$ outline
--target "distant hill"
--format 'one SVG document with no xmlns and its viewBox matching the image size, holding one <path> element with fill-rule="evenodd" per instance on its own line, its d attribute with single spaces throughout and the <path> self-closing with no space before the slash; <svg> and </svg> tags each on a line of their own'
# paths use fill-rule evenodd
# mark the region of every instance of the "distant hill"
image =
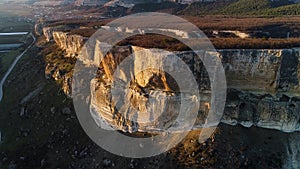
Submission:
<svg viewBox="0 0 300 169">
<path fill-rule="evenodd" d="M 179 13 L 179 14 L 190 15 L 199 15 L 212 14 L 219 13 L 221 9 L 225 6 L 231 5 L 233 3 L 239 1 L 237 0 L 218 0 L 216 1 L 211 1 L 199 2 L 195 2 L 191 4 L 186 8 L 180 12 Z"/>
<path fill-rule="evenodd" d="M 293 15 L 299 15 L 300 11 L 300 7 L 297 1 L 281 0 L 214 0 L 216 1 L 202 2 L 196 2 L 191 4 L 183 10 L 179 12 L 179 14 L 190 15 L 208 15 L 206 14 L 215 15 L 213 14 L 222 15 L 265 15 L 269 16 L 274 15 L 274 16 Z"/>
<path fill-rule="evenodd" d="M 291 4 L 293 5 L 288 5 L 275 8 L 271 9 L 267 9 L 260 11 L 260 13 L 261 15 L 276 16 L 294 15 L 300 15 L 300 4 Z"/>
<path fill-rule="evenodd" d="M 140 12 L 161 11 L 161 12 L 176 13 L 180 15 L 195 15 L 193 16 L 202 15 L 230 15 L 243 16 L 248 15 L 271 16 L 300 15 L 300 0 L 26 0 L 30 4 L 39 4 L 43 5 L 48 4 L 52 5 L 56 3 L 57 5 L 72 4 L 79 6 L 84 6 L 99 7 L 103 6 L 115 8 L 121 8 L 119 7 L 127 8 L 122 10 L 126 11 L 128 8 L 127 14 Z M 184 2 L 192 2 L 194 3 L 184 5 L 176 2 Z"/>
<path fill-rule="evenodd" d="M 293 2 L 292 1 L 284 0 L 272 0 L 274 1 L 268 0 L 240 0 L 227 6 L 220 10 L 218 13 L 223 14 L 251 14 L 255 13 L 259 14 L 260 12 L 260 11 L 274 8 L 293 4 Z"/>
</svg>

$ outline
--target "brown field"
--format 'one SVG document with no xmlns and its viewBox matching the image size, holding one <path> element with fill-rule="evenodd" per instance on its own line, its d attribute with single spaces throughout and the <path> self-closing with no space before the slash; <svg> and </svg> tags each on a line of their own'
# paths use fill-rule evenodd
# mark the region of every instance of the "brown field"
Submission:
<svg viewBox="0 0 300 169">
<path fill-rule="evenodd" d="M 202 30 L 238 30 L 242 31 L 253 30 L 261 30 L 268 27 L 272 28 L 276 28 L 279 26 L 282 28 L 288 28 L 297 32 L 300 28 L 300 16 L 278 17 L 274 18 L 270 17 L 269 18 L 263 17 L 242 17 L 220 16 L 204 16 L 200 17 L 184 16 L 178 16 L 185 19 L 194 24 Z M 52 21 L 48 23 L 49 26 L 66 25 L 73 25 L 91 27 L 96 26 L 100 26 L 104 25 L 113 20 L 114 19 L 73 19 L 71 20 L 66 20 Z"/>
<path fill-rule="evenodd" d="M 300 47 L 300 38 L 278 39 L 250 38 L 240 39 L 242 38 L 210 38 L 212 45 L 217 49 L 274 49 L 278 49 L 287 48 Z M 177 40 L 170 37 L 159 35 L 139 35 L 137 36 L 133 36 L 122 41 L 117 45 L 132 45 L 144 47 L 149 48 L 154 48 L 152 47 L 164 49 L 171 51 L 181 51 L 190 50 L 187 46 L 181 43 Z"/>
<path fill-rule="evenodd" d="M 278 17 L 243 17 L 221 16 L 204 16 L 200 17 L 184 16 L 180 16 L 183 18 L 191 22 L 203 30 L 208 29 L 215 29 L 220 30 L 224 29 L 226 30 L 230 29 L 234 30 L 238 30 L 245 31 L 243 30 L 261 29 L 267 26 L 276 26 L 281 25 L 284 27 L 288 27 L 292 28 L 297 29 L 299 30 L 300 26 L 300 16 Z"/>
<path fill-rule="evenodd" d="M 262 38 L 258 39 L 245 38 L 247 39 L 233 38 L 214 38 L 210 39 L 215 48 L 220 49 L 229 49 L 233 48 L 242 49 L 280 49 L 287 48 L 300 47 L 300 38 L 279 39 L 266 39 Z"/>
<path fill-rule="evenodd" d="M 219 49 L 234 48 L 251 48 L 260 49 L 264 48 L 268 49 L 277 48 L 285 48 L 300 47 L 300 16 L 268 18 L 264 17 L 238 17 L 216 16 L 204 16 L 200 17 L 180 16 L 194 24 L 208 36 L 214 46 Z M 155 47 L 174 51 L 175 50 L 187 50 L 189 49 L 178 41 L 172 38 L 159 35 L 155 35 L 151 34 L 151 35 L 136 36 L 128 38 L 119 43 L 119 45 L 136 45 L 150 48 L 151 47 Z M 96 32 L 99 27 L 106 24 L 113 19 L 91 20 L 86 19 L 82 20 L 75 20 L 61 21 L 53 21 L 47 24 L 50 26 L 67 25 L 72 29 L 68 30 L 72 34 L 77 34 L 85 37 L 89 37 Z M 270 33 L 271 37 L 253 38 L 247 38 L 243 39 L 236 37 L 226 37 L 216 38 L 210 35 L 213 30 L 236 30 L 244 32 L 259 31 Z M 286 38 L 287 33 L 291 34 L 290 38 Z"/>
<path fill-rule="evenodd" d="M 1 4 L 0 7 L 0 15 L 18 16 L 31 16 L 32 9 L 24 5 L 14 4 Z"/>
</svg>

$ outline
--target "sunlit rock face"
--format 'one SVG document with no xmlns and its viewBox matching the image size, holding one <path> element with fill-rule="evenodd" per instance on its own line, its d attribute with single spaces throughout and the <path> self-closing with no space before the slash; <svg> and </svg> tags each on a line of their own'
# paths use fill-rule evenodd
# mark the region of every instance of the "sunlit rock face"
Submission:
<svg viewBox="0 0 300 169">
<path fill-rule="evenodd" d="M 245 50 L 241 49 L 237 50 L 232 49 L 230 50 L 220 50 L 218 51 L 222 57 L 224 69 L 226 70 L 226 76 L 229 88 L 233 88 L 248 91 L 277 93 L 275 92 L 292 92 L 297 91 L 299 94 L 299 87 L 298 89 L 299 80 L 298 82 L 299 77 L 298 73 L 299 67 L 298 65 L 299 55 L 298 49 L 286 49 L 282 50 L 272 49 L 263 49 L 257 50 L 253 49 Z"/>
<path fill-rule="evenodd" d="M 114 47 L 111 51 L 106 54 L 101 63 L 103 72 L 100 78 L 93 79 L 91 86 L 91 111 L 95 120 L 100 124 L 105 123 L 114 128 L 127 132 L 154 132 L 165 131 L 170 127 L 175 128 L 178 126 L 183 126 L 181 119 L 177 119 L 181 104 L 185 104 L 188 108 L 186 111 L 195 111 L 198 107 L 198 101 L 192 93 L 180 93 L 177 83 L 163 68 L 167 65 L 171 67 L 169 69 L 176 73 L 182 71 L 182 67 L 178 66 L 178 63 L 172 60 L 173 53 L 156 49 L 148 49 L 132 46 L 123 46 L 119 47 Z M 180 53 L 178 56 L 193 66 L 197 57 L 189 57 L 191 54 Z M 149 69 L 149 67 L 154 67 L 157 69 Z M 130 59 L 134 53 L 134 59 Z M 189 86 L 188 87 L 193 88 L 196 86 Z M 203 107 L 205 102 L 203 101 Z"/>
<path fill-rule="evenodd" d="M 64 26 L 43 26 L 40 31 L 38 28 L 39 27 L 37 23 L 36 28 L 37 26 L 36 30 L 37 28 L 36 32 L 40 35 L 44 35 L 45 38 L 47 42 L 53 41 L 54 40 L 53 37 L 55 35 L 52 35 L 56 32 L 58 32 L 62 31 L 68 27 Z M 42 25 L 43 25 L 43 23 L 39 23 Z"/>
<path fill-rule="evenodd" d="M 227 100 L 224 115 L 221 122 L 233 125 L 240 124 L 246 127 L 255 126 L 280 130 L 286 132 L 300 131 L 300 105 L 298 84 L 299 84 L 298 66 L 299 54 L 298 49 L 291 49 L 289 50 L 219 50 L 218 52 L 226 72 L 228 87 Z M 180 99 L 176 93 L 179 89 L 174 81 L 163 69 L 138 72 L 139 67 L 143 67 L 143 63 L 148 62 L 158 65 L 162 64 L 159 59 L 153 60 L 149 60 L 151 55 L 159 55 L 157 49 L 146 49 L 134 46 L 123 46 L 121 47 L 116 47 L 110 52 L 106 56 L 101 64 L 103 68 L 103 75 L 92 83 L 92 104 L 91 108 L 95 118 L 101 118 L 113 126 L 124 131 L 149 131 L 157 129 L 165 129 L 171 126 L 172 122 L 178 114 L 178 103 Z M 206 116 L 210 109 L 210 84 L 208 75 L 200 59 L 198 59 L 193 52 L 175 52 L 189 67 L 194 74 L 202 97 L 199 112 L 195 124 L 195 128 L 201 127 L 205 120 Z M 111 91 L 112 83 L 121 79 L 131 84 L 128 91 L 124 96 L 117 98 L 113 101 Z M 114 73 L 119 65 L 132 53 L 138 53 L 143 56 L 136 58 L 129 69 L 130 74 L 120 73 L 114 76 Z M 153 123 L 139 123 L 140 120 L 149 121 L 152 117 L 157 117 L 160 111 L 157 109 L 150 109 L 149 104 L 149 95 L 152 95 L 156 102 L 150 102 L 158 106 L 160 110 L 165 110 L 166 116 Z M 114 106 L 120 104 L 125 104 L 125 114 L 119 112 Z M 140 112 L 153 112 L 147 115 Z M 164 96 L 165 100 L 160 100 L 160 96 Z M 128 100 L 128 103 L 124 103 L 124 100 Z"/>
<path fill-rule="evenodd" d="M 299 49 L 283 50 L 221 50 L 218 52 L 222 55 L 223 65 L 226 71 L 226 75 L 227 83 L 229 88 L 225 110 L 222 122 L 233 125 L 240 124 L 246 127 L 255 126 L 266 128 L 275 129 L 287 132 L 300 131 L 300 105 L 299 76 L 298 72 L 299 68 Z"/>
<path fill-rule="evenodd" d="M 162 29 L 148 28 L 137 28 L 125 27 L 127 28 L 121 27 L 115 27 L 107 26 L 103 26 L 100 28 L 110 31 L 121 32 L 128 33 L 132 33 L 145 34 L 145 32 L 154 31 L 152 30 L 157 30 L 163 33 L 167 33 L 171 35 L 180 37 L 185 39 L 198 37 L 202 37 L 203 36 L 195 32 L 190 32 L 181 30 L 173 29 L 166 29 L 160 28 Z"/>
<path fill-rule="evenodd" d="M 52 39 L 53 41 L 53 32 L 54 28 L 52 27 L 45 27 L 41 30 L 43 30 L 43 34 L 45 37 L 47 42 L 51 41 Z"/>
<path fill-rule="evenodd" d="M 166 130 L 173 125 L 172 124 L 179 112 L 180 100 L 180 96 L 173 94 L 169 94 L 162 91 L 149 91 L 149 93 L 144 93 L 136 89 L 129 89 L 125 94 L 118 97 L 114 100 L 109 100 L 112 96 L 110 89 L 101 82 L 97 81 L 92 83 L 92 91 L 96 87 L 99 89 L 92 93 L 91 109 L 96 121 L 104 122 L 100 120 L 105 120 L 106 123 L 114 128 L 127 132 L 134 132 L 138 131 L 145 132 L 156 132 Z M 122 105 L 117 111 L 116 107 L 117 103 Z M 127 98 L 125 100 L 119 97 Z"/>
<path fill-rule="evenodd" d="M 74 56 L 79 53 L 81 48 L 83 45 L 85 38 L 79 35 L 69 35 L 68 33 L 64 32 L 56 31 L 58 32 L 53 32 L 52 35 L 55 42 L 59 47 L 66 51 L 68 57 L 69 56 Z"/>
</svg>

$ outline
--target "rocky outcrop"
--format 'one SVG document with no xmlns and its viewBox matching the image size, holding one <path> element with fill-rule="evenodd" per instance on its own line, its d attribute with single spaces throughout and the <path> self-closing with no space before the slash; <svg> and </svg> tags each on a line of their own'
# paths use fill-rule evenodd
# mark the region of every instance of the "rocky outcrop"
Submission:
<svg viewBox="0 0 300 169">
<path fill-rule="evenodd" d="M 219 50 L 219 52 L 222 57 L 224 67 L 226 71 L 226 76 L 229 87 L 245 91 L 262 92 L 270 93 L 283 92 L 294 93 L 299 95 L 298 81 L 299 77 L 298 73 L 299 66 L 298 62 L 299 58 L 299 49 L 269 50 L 257 50 L 253 49 L 245 50 L 241 49 L 239 50 Z"/>
<path fill-rule="evenodd" d="M 299 53 L 300 49 L 238 49 L 218 50 L 218 54 L 222 61 L 226 74 L 227 84 L 228 90 L 226 106 L 222 122 L 233 125 L 240 124 L 246 127 L 255 126 L 280 130 L 286 132 L 300 131 L 300 95 L 299 82 L 300 74 Z M 104 119 L 118 128 L 125 131 L 141 131 L 146 130 L 146 126 L 126 120 L 123 115 L 116 116 L 116 110 L 111 106 L 118 103 L 113 103 L 104 97 L 99 98 L 100 95 L 110 97 L 110 88 L 114 80 L 114 73 L 118 65 L 128 56 L 134 52 L 143 51 L 143 59 L 134 63 L 130 74 L 120 74 L 119 80 L 125 81 L 129 79 L 135 81 L 131 85 L 132 91 L 127 92 L 127 97 L 130 96 L 135 105 L 140 105 L 139 109 L 143 109 L 148 111 L 149 99 L 147 95 L 152 94 L 154 98 L 160 96 L 168 96 L 170 100 L 167 99 L 160 103 L 161 107 L 170 112 L 175 112 L 176 107 L 169 106 L 177 96 L 173 94 L 178 92 L 178 87 L 172 78 L 162 70 L 153 70 L 146 72 L 135 72 L 135 68 L 143 66 L 137 62 L 146 62 L 158 65 L 162 63 L 154 60 L 147 60 L 148 56 L 153 55 L 156 50 L 151 48 L 151 50 L 133 46 L 120 46 L 112 49 L 102 60 L 101 65 L 103 71 L 100 79 L 95 79 L 91 86 L 96 92 L 91 94 L 92 98 L 91 109 L 95 115 L 100 113 L 99 117 Z M 199 115 L 196 126 L 201 126 L 205 116 L 209 112 L 210 106 L 210 84 L 207 72 L 200 59 L 197 58 L 193 52 L 185 51 L 187 52 L 174 52 L 188 64 L 195 76 L 204 99 L 201 103 Z M 68 56 L 73 56 L 77 55 L 81 48 L 85 39 L 81 36 L 77 35 L 70 35 L 65 32 L 53 31 L 53 39 L 61 48 L 65 50 Z M 102 48 L 97 48 L 98 43 L 90 58 L 82 58 L 80 54 L 77 58 L 89 66 L 94 65 L 99 67 Z M 63 72 L 51 72 L 51 76 L 56 79 L 63 79 L 64 83 L 63 89 L 69 96 L 71 92 L 71 75 L 67 78 L 59 77 Z M 138 113 L 127 104 L 127 116 L 133 116 Z M 174 118 L 168 115 L 163 124 L 166 124 Z M 157 123 L 156 127 L 161 128 L 162 124 Z M 160 92 L 153 93 L 153 90 L 159 90 Z"/>
<path fill-rule="evenodd" d="M 43 31 L 43 35 L 45 36 L 47 42 L 51 41 L 52 39 L 53 41 L 53 31 L 56 29 L 53 27 L 45 27 L 41 30 Z"/>
<path fill-rule="evenodd" d="M 109 30 L 107 31 L 117 32 L 132 33 L 145 34 L 145 32 L 150 32 L 154 30 L 161 32 L 162 32 L 162 34 L 166 33 L 174 36 L 179 37 L 186 39 L 191 38 L 199 37 L 203 36 L 201 35 L 196 32 L 190 32 L 182 30 L 172 29 L 168 29 L 160 28 L 162 29 L 150 28 L 138 28 L 132 27 L 134 28 L 128 27 L 116 27 L 106 26 L 102 26 L 102 29 Z"/>
<path fill-rule="evenodd" d="M 299 108 L 300 104 L 300 100 L 298 97 L 288 96 L 284 94 L 278 94 L 274 96 L 269 94 L 261 94 L 249 92 L 245 92 L 231 89 L 228 93 L 228 97 L 222 121 L 224 123 L 232 125 L 240 124 L 246 127 L 256 126 L 264 128 L 275 129 L 286 132 L 300 131 L 300 112 Z"/>
<path fill-rule="evenodd" d="M 83 44 L 85 40 L 85 38 L 79 35 L 70 35 L 69 33 L 61 31 L 57 31 L 57 29 L 47 28 L 47 27 L 42 30 L 44 31 L 43 32 L 44 36 L 50 40 L 50 42 L 52 38 L 56 44 L 60 49 L 56 49 L 60 51 L 61 52 L 55 51 L 50 55 L 55 58 L 50 58 L 51 62 L 50 64 L 50 62 L 46 65 L 45 72 L 45 78 L 48 79 L 52 78 L 57 81 L 62 85 L 62 90 L 67 96 L 71 97 L 72 90 L 71 85 L 72 87 L 72 73 L 71 68 L 66 68 L 69 66 L 73 65 L 75 61 L 75 57 L 80 51 Z"/>
<path fill-rule="evenodd" d="M 40 21 L 41 22 L 36 23 L 35 26 L 35 34 L 39 36 L 44 36 L 46 41 L 46 42 L 50 42 L 54 41 L 61 49 L 65 50 L 67 54 L 66 56 L 73 56 L 77 55 L 84 43 L 84 42 L 87 38 L 84 37 L 80 35 L 72 34 L 69 33 L 70 29 L 80 28 L 77 26 L 72 25 L 72 26 L 67 25 L 49 26 L 48 23 Z"/>
<path fill-rule="evenodd" d="M 69 33 L 65 32 L 58 31 L 54 31 L 52 34 L 54 40 L 57 45 L 62 49 L 66 51 L 67 55 L 68 56 L 72 56 L 70 57 L 77 55 L 80 50 L 85 40 L 85 38 L 79 35 L 70 35 Z M 51 35 L 48 37 L 51 38 Z"/>
<path fill-rule="evenodd" d="M 40 21 L 35 24 L 35 34 L 39 36 L 45 36 L 46 41 L 49 42 L 53 40 L 53 32 L 57 31 L 61 31 L 69 29 L 68 28 L 68 26 L 47 26 L 47 23 Z"/>
<path fill-rule="evenodd" d="M 228 90 L 224 115 L 221 121 L 228 124 L 233 125 L 241 124 L 246 127 L 255 126 L 289 132 L 300 131 L 300 102 L 299 79 L 299 49 L 292 49 L 254 50 L 219 50 L 218 54 L 222 61 L 226 74 Z M 156 49 L 145 49 L 140 47 L 128 46 L 114 47 L 105 57 L 101 63 L 102 71 L 101 75 L 94 79 L 91 85 L 91 112 L 98 123 L 106 122 L 115 128 L 128 132 L 156 130 L 171 127 L 171 123 L 178 114 L 178 87 L 176 83 L 163 69 L 139 72 L 134 69 L 144 66 L 140 63 L 149 63 L 163 67 L 164 62 L 149 59 L 151 55 L 159 55 L 162 53 Z M 210 110 L 211 103 L 210 90 L 210 83 L 208 74 L 200 59 L 195 56 L 195 53 L 187 51 L 185 52 L 173 52 L 186 63 L 194 74 L 199 88 L 201 97 L 200 110 L 196 121 L 195 128 L 203 126 L 205 118 Z M 131 54 L 139 51 L 140 56 L 128 67 L 127 72 L 121 72 L 114 74 L 120 64 Z M 113 100 L 112 86 L 116 86 L 115 81 L 123 82 L 129 84 L 129 88 L 123 96 L 119 95 L 118 99 Z M 90 62 L 85 61 L 87 58 L 78 57 L 89 65 L 93 64 L 99 66 L 100 60 L 98 55 L 101 48 L 96 48 Z M 148 121 L 160 116 L 155 113 L 160 112 L 149 105 L 158 105 L 167 115 L 157 119 L 147 124 L 139 123 L 140 120 Z M 125 105 L 120 112 L 115 106 L 117 105 Z M 147 114 L 139 113 L 144 111 L 149 113 Z M 127 99 L 129 102 L 122 102 Z"/>
<path fill-rule="evenodd" d="M 52 78 L 57 81 L 60 82 L 61 86 L 62 86 L 62 90 L 67 96 L 71 97 L 72 90 L 71 85 L 72 87 L 72 72 L 66 72 L 62 70 L 59 69 L 58 66 L 53 65 L 48 63 L 46 66 L 45 71 L 45 77 L 46 79 L 50 79 Z"/>
<path fill-rule="evenodd" d="M 185 111 L 192 111 L 196 109 L 198 105 L 194 94 L 188 90 L 180 91 L 175 81 L 164 71 L 166 66 L 176 74 L 181 75 L 184 69 L 177 60 L 175 60 L 170 52 L 162 53 L 162 51 L 157 49 L 145 49 L 138 47 L 123 46 L 125 47 L 117 47 L 107 54 L 107 56 L 102 63 L 104 78 L 97 78 L 92 81 L 91 86 L 91 98 L 91 111 L 99 125 L 107 123 L 114 128 L 128 132 L 134 132 L 138 131 L 142 132 L 149 131 L 155 132 L 164 131 L 171 127 L 175 130 L 183 126 L 182 122 L 176 118 L 179 114 L 180 104 L 184 104 L 188 109 Z M 180 57 L 190 63 L 199 61 L 200 59 L 193 58 L 188 55 L 182 54 Z M 127 60 L 129 55 L 133 51 L 137 52 L 134 60 Z M 125 61 L 126 65 L 115 74 L 116 67 Z M 183 85 L 189 89 L 195 88 L 189 85 L 194 84 L 187 81 Z M 157 69 L 147 69 L 149 65 L 157 66 Z M 129 84 L 129 88 L 124 90 L 123 84 Z M 193 71 L 198 72 L 197 67 Z M 111 86 L 114 86 L 114 90 L 111 90 Z M 176 122 L 176 126 L 174 126 L 174 119 Z M 200 119 L 201 123 L 205 121 Z"/>
<path fill-rule="evenodd" d="M 277 50 L 220 50 L 219 52 L 222 57 L 223 65 L 225 69 L 227 82 L 229 90 L 228 89 L 227 101 L 222 122 L 233 125 L 240 124 L 247 127 L 254 126 L 279 130 L 287 132 L 300 131 L 300 105 L 299 76 L 298 71 L 300 70 L 299 63 L 299 49 L 291 49 Z"/>
</svg>

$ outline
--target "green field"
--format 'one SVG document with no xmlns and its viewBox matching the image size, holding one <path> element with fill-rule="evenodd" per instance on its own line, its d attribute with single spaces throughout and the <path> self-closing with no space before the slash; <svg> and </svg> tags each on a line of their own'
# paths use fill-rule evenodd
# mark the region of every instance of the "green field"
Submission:
<svg viewBox="0 0 300 169">
<path fill-rule="evenodd" d="M 27 32 L 31 31 L 33 23 L 23 21 L 19 21 L 15 18 L 1 18 L 1 13 L 0 15 L 0 32 Z"/>
<path fill-rule="evenodd" d="M 287 16 L 300 15 L 300 4 L 296 4 L 291 1 L 283 0 L 269 1 L 271 0 L 218 0 L 220 1 L 197 2 L 193 3 L 183 10 L 178 13 L 185 15 L 192 15 L 196 16 L 203 15 L 221 15 L 242 16 L 258 16 L 262 17 Z"/>
<path fill-rule="evenodd" d="M 29 21 L 28 18 L 31 14 L 31 9 L 27 8 L 26 6 L 14 5 L 5 5 L 1 4 L 0 7 L 0 32 L 28 32 L 32 30 L 33 22 Z"/>
<path fill-rule="evenodd" d="M 1 33 L 12 32 L 30 32 L 32 31 L 33 23 L 30 22 L 24 17 L 29 15 L 31 11 L 27 11 L 29 10 L 23 6 L 13 5 L 1 5 L 0 8 L 0 31 Z M 25 44 L 23 45 L 17 49 L 15 49 L 8 53 L 0 53 L 0 78 L 3 78 L 2 77 L 16 57 L 24 50 L 24 46 L 26 46 L 32 41 L 30 36 L 26 35 L 17 35 L 15 36 L 0 36 L 0 44 L 10 44 L 21 43 Z"/>
<path fill-rule="evenodd" d="M 24 36 L 21 38 L 25 41 L 23 45 L 17 49 L 11 51 L 7 53 L 0 53 L 0 79 L 2 79 L 2 78 L 7 70 L 8 70 L 10 66 L 18 55 L 22 53 L 29 44 L 32 43 L 33 38 L 32 40 L 31 36 Z"/>
<path fill-rule="evenodd" d="M 23 50 L 18 49 L 13 51 L 12 51 L 8 53 L 1 53 L 0 56 L 0 79 L 2 79 L 2 78 L 7 70 L 8 70 L 10 66 L 14 60 L 22 51 Z"/>
<path fill-rule="evenodd" d="M 24 42 L 24 38 L 23 37 L 25 36 L 0 36 L 0 44 L 7 44 L 20 43 Z"/>
</svg>

